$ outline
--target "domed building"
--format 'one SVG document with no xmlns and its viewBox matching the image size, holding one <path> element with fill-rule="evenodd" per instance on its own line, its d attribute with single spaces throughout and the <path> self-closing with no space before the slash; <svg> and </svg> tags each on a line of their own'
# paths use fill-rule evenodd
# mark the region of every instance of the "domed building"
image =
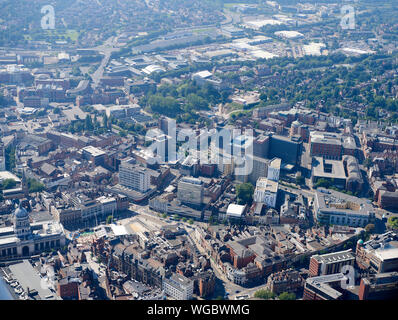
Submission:
<svg viewBox="0 0 398 320">
<path fill-rule="evenodd" d="M 57 222 L 51 221 L 32 223 L 30 221 L 29 215 L 25 208 L 21 206 L 14 211 L 12 218 L 13 226 L 0 228 L 0 261 L 4 261 L 14 259 L 20 257 L 29 257 L 33 255 L 39 254 L 45 251 L 55 250 L 65 245 L 65 233 L 62 225 Z"/>
<path fill-rule="evenodd" d="M 13 224 L 14 234 L 20 239 L 24 240 L 28 240 L 31 236 L 31 232 L 29 216 L 27 212 L 23 207 L 18 207 L 20 208 L 17 208 L 13 215 Z"/>
</svg>

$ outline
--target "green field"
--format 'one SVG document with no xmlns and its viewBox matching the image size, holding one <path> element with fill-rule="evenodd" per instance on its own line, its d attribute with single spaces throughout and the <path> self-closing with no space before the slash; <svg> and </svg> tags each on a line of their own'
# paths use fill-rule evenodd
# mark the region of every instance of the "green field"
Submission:
<svg viewBox="0 0 398 320">
<path fill-rule="evenodd" d="M 65 37 L 63 38 L 68 39 L 73 42 L 76 42 L 79 36 L 79 32 L 77 30 L 71 29 L 63 30 L 65 29 L 60 30 L 54 29 L 56 30 L 47 30 L 47 34 L 53 36 L 55 36 L 61 39 L 61 37 Z"/>
</svg>

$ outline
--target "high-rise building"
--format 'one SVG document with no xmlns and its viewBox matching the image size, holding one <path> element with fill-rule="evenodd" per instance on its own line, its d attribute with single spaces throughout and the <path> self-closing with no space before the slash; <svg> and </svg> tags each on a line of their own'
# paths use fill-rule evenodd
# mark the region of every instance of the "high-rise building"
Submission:
<svg viewBox="0 0 398 320">
<path fill-rule="evenodd" d="M 281 163 L 281 159 L 279 158 L 274 158 L 269 164 L 267 174 L 267 178 L 270 180 L 277 182 L 279 181 L 280 171 Z"/>
<path fill-rule="evenodd" d="M 267 158 L 268 156 L 269 149 L 270 137 L 269 135 L 263 135 L 256 137 L 253 141 L 253 152 L 254 156 L 263 158 Z"/>
<path fill-rule="evenodd" d="M 256 184 L 257 180 L 261 177 L 266 177 L 267 175 L 268 170 L 269 160 L 261 157 L 253 156 L 253 168 L 249 176 L 249 181 L 254 185 Z"/>
<path fill-rule="evenodd" d="M 177 196 L 180 201 L 184 203 L 199 206 L 203 203 L 204 189 L 203 182 L 199 179 L 191 177 L 184 177 L 179 181 L 178 185 L 178 189 Z"/>
<path fill-rule="evenodd" d="M 126 161 L 124 161 L 120 164 L 119 171 L 119 183 L 124 187 L 132 189 L 141 192 L 145 192 L 149 189 L 150 183 L 150 175 L 146 168 L 142 167 L 137 164 L 132 163 L 130 159 Z"/>
<path fill-rule="evenodd" d="M 268 206 L 272 208 L 275 208 L 276 204 L 278 188 L 278 182 L 264 178 L 259 178 L 257 181 L 256 187 L 254 193 L 254 201 L 258 203 L 264 203 Z"/>
<path fill-rule="evenodd" d="M 276 157 L 282 159 L 282 162 L 292 164 L 294 165 L 299 164 L 302 147 L 302 140 L 296 136 L 290 138 L 282 136 L 276 135 L 272 135 L 270 140 L 269 153 L 269 157 L 272 158 Z"/>
</svg>

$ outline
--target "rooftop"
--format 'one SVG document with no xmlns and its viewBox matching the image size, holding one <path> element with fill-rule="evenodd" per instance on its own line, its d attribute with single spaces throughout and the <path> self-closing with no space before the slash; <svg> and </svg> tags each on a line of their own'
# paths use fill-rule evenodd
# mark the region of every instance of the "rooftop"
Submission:
<svg viewBox="0 0 398 320">
<path fill-rule="evenodd" d="M 42 300 L 55 300 L 56 298 L 52 292 L 42 284 L 42 281 L 38 273 L 29 262 L 28 260 L 23 260 L 22 262 L 15 264 L 9 266 L 10 271 L 20 284 L 25 291 L 30 290 L 30 291 L 35 290 L 39 293 L 38 294 Z"/>
</svg>

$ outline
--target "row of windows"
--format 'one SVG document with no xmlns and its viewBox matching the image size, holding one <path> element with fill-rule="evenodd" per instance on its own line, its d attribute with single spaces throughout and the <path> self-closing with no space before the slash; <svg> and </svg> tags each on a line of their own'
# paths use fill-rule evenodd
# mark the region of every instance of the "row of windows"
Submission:
<svg viewBox="0 0 398 320">
<path fill-rule="evenodd" d="M 58 247 L 60 247 L 60 240 L 58 239 L 59 240 L 46 241 L 48 242 L 35 243 L 35 251 L 36 251 L 53 248 Z M 15 247 L 13 248 L 2 249 L 1 252 L 0 251 L 2 257 L 12 256 L 16 256 L 17 254 L 17 248 Z"/>
<path fill-rule="evenodd" d="M 13 255 L 17 255 L 17 248 L 15 247 L 13 248 L 3 249 L 1 252 L 1 256 L 4 257 Z"/>
<path fill-rule="evenodd" d="M 59 239 L 55 241 L 54 240 L 45 242 L 37 243 L 35 245 L 35 251 L 46 249 L 57 247 L 61 246 L 60 245 L 60 241 Z"/>
</svg>

